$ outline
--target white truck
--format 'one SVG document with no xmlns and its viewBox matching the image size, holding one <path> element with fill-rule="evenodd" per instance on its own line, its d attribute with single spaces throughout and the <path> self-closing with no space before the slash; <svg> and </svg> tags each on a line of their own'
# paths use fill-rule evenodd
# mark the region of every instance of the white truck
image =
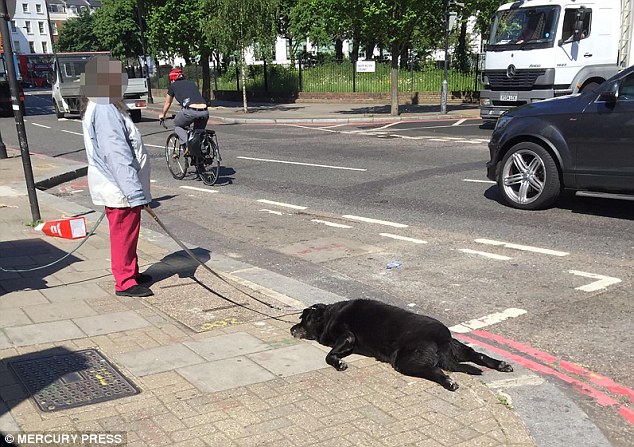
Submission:
<svg viewBox="0 0 634 447">
<path fill-rule="evenodd" d="M 619 71 L 634 64 L 633 32 L 634 24 L 634 0 L 520 0 L 500 6 L 493 18 L 488 43 L 485 50 L 482 75 L 483 87 L 480 93 L 480 117 L 485 120 L 495 120 L 506 111 L 517 106 L 594 88 Z"/>
<path fill-rule="evenodd" d="M 53 106 L 57 117 L 61 118 L 68 114 L 78 114 L 80 110 L 80 105 L 82 94 L 80 86 L 80 75 L 84 72 L 86 64 L 90 58 L 99 55 L 109 55 L 109 52 L 88 52 L 84 53 L 56 53 L 54 71 L 55 77 L 52 89 Z M 134 122 L 140 122 L 143 109 L 147 108 L 148 94 L 147 82 L 145 78 L 128 78 L 127 86 L 125 90 L 123 99 L 127 106 L 131 117 Z"/>
</svg>

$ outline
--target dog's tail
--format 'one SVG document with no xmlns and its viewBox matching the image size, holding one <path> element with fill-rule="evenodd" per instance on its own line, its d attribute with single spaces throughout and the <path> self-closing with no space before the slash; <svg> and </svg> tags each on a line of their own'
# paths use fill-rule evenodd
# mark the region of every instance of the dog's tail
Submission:
<svg viewBox="0 0 634 447">
<path fill-rule="evenodd" d="M 459 363 L 463 361 L 469 361 L 471 348 L 457 340 L 452 338 L 448 343 L 443 346 L 439 346 L 439 351 L 440 357 L 439 362 L 439 366 L 443 369 L 454 372 L 461 372 L 473 375 L 482 375 L 482 370 L 472 365 Z"/>
</svg>

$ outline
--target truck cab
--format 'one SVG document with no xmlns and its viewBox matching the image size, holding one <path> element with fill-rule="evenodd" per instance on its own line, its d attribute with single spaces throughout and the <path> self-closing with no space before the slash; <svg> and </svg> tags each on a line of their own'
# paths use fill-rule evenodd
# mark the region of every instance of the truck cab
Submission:
<svg viewBox="0 0 634 447">
<path fill-rule="evenodd" d="M 485 60 L 482 74 L 483 88 L 480 94 L 480 117 L 485 120 L 494 120 L 513 107 L 544 100 L 553 97 L 577 93 L 595 88 L 618 71 L 619 42 L 621 38 L 621 0 L 590 0 L 584 1 L 562 0 L 522 0 L 500 6 L 493 18 L 488 43 L 485 50 Z"/>
<path fill-rule="evenodd" d="M 62 118 L 67 114 L 79 114 L 82 95 L 80 81 L 81 75 L 85 70 L 85 65 L 91 57 L 102 55 L 110 56 L 108 52 L 93 52 L 91 53 L 56 53 L 54 68 L 54 80 L 52 89 L 53 105 L 57 117 Z M 147 82 L 146 78 L 129 78 L 124 92 L 123 101 L 127 106 L 131 117 L 134 122 L 140 122 L 142 109 L 146 108 L 148 92 Z"/>
</svg>

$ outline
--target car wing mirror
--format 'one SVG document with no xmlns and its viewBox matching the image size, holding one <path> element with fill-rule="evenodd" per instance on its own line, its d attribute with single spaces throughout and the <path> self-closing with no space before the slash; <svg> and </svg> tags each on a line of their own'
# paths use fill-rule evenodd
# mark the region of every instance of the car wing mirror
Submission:
<svg viewBox="0 0 634 447">
<path fill-rule="evenodd" d="M 598 101 L 607 103 L 608 104 L 613 104 L 617 102 L 618 96 L 618 83 L 614 83 L 604 90 L 599 93 Z"/>
</svg>

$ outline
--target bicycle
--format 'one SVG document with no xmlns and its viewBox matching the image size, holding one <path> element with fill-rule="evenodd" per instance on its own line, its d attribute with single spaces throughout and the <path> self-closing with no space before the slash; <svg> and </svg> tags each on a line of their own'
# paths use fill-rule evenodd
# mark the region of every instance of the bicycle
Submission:
<svg viewBox="0 0 634 447">
<path fill-rule="evenodd" d="M 215 184 L 219 177 L 221 157 L 217 137 L 215 131 L 206 128 L 204 135 L 201 141 L 201 155 L 193 155 L 189 154 L 190 148 L 186 146 L 184 150 L 181 148 L 180 141 L 176 133 L 172 132 L 167 138 L 165 146 L 165 155 L 168 168 L 174 178 L 180 180 L 184 178 L 187 173 L 189 166 L 194 166 L 197 174 L 204 184 L 211 186 Z M 187 129 L 187 142 L 191 141 L 193 129 L 189 126 Z M 159 120 L 161 126 L 167 129 L 163 118 Z"/>
</svg>

